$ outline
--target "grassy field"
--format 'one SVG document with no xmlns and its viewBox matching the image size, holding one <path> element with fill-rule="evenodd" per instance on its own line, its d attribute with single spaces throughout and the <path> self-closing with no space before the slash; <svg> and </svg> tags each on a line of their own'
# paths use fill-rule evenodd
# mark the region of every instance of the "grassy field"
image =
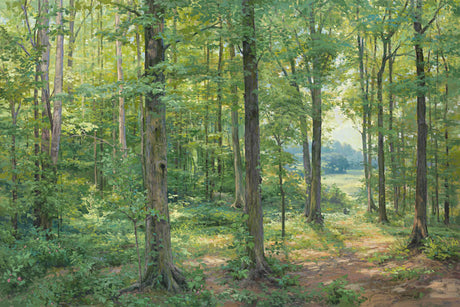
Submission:
<svg viewBox="0 0 460 307">
<path fill-rule="evenodd" d="M 354 169 L 352 170 L 347 170 L 347 174 L 330 174 L 322 176 L 322 183 L 327 185 L 331 185 L 336 184 L 342 191 L 346 193 L 350 196 L 353 196 L 359 191 L 363 184 L 362 182 L 364 178 L 364 171 L 361 169 Z"/>
</svg>

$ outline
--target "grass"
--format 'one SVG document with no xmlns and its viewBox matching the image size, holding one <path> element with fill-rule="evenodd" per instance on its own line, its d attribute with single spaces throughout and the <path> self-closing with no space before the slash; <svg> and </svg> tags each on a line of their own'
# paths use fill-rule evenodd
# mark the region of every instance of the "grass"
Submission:
<svg viewBox="0 0 460 307">
<path fill-rule="evenodd" d="M 355 169 L 351 170 L 347 170 L 347 174 L 328 174 L 322 176 L 322 183 L 327 185 L 331 185 L 336 184 L 342 191 L 346 193 L 350 196 L 356 195 L 362 187 L 361 181 L 364 176 L 364 171 L 361 169 Z"/>
</svg>

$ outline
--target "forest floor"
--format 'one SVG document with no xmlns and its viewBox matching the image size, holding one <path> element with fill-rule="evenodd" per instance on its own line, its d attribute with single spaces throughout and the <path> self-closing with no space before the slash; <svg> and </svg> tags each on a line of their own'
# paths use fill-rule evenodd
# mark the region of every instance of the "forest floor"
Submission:
<svg viewBox="0 0 460 307">
<path fill-rule="evenodd" d="M 319 251 L 312 249 L 294 249 L 289 255 L 289 262 L 296 265 L 297 269 L 290 273 L 298 282 L 299 287 L 320 293 L 322 288 L 332 284 L 338 280 L 343 280 L 344 289 L 355 291 L 361 294 L 363 301 L 360 306 L 398 306 L 402 307 L 411 306 L 460 306 L 460 262 L 442 262 L 429 259 L 422 253 L 411 253 L 390 259 L 387 253 L 392 253 L 391 248 L 393 241 L 391 237 L 374 233 L 355 241 L 347 241 L 340 249 L 338 253 L 327 251 Z M 218 280 L 225 278 L 220 267 L 226 260 L 206 255 L 200 260 L 207 265 L 206 276 L 206 288 L 213 291 L 217 295 L 229 289 Z M 279 291 L 279 287 L 263 283 L 241 281 L 239 286 L 254 293 L 273 292 Z M 297 306 L 330 306 L 329 302 L 316 300 L 302 303 L 296 302 Z M 257 300 L 250 303 L 244 302 L 226 301 L 222 306 L 240 306 L 257 305 Z M 353 302 L 349 304 L 343 302 L 338 305 L 353 306 Z M 281 256 L 281 261 L 286 261 L 285 257 Z M 294 246 L 295 242 L 286 242 Z"/>
</svg>

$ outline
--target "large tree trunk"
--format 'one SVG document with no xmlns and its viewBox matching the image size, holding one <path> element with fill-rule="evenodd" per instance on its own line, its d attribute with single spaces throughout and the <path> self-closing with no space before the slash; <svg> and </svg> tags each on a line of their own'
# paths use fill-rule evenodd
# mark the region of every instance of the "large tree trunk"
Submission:
<svg viewBox="0 0 460 307">
<path fill-rule="evenodd" d="M 56 0 L 56 3 L 58 10 L 56 18 L 56 23 L 58 26 L 58 34 L 56 40 L 56 54 L 55 71 L 54 90 L 55 96 L 53 110 L 52 130 L 51 151 L 51 158 L 55 171 L 56 171 L 59 152 L 60 140 L 61 135 L 62 113 L 63 75 L 64 57 L 64 35 L 62 11 L 63 7 L 63 0 Z"/>
<path fill-rule="evenodd" d="M 117 75 L 117 80 L 119 84 L 118 97 L 119 104 L 118 105 L 118 127 L 119 133 L 118 132 L 119 143 L 124 154 L 122 155 L 126 156 L 127 152 L 126 153 L 127 147 L 126 138 L 125 115 L 125 101 L 123 95 L 123 85 L 124 79 L 122 63 L 122 44 L 121 40 L 117 39 L 116 42 L 116 53 Z M 119 30 L 120 22 L 120 17 L 117 12 L 115 15 L 115 26 L 117 31 L 117 35 L 122 35 L 122 33 L 119 33 L 120 29 Z"/>
<path fill-rule="evenodd" d="M 167 189 L 167 146 L 165 116 L 165 106 L 162 99 L 165 80 L 162 69 L 156 66 L 164 61 L 164 46 L 161 34 L 164 29 L 164 4 L 153 0 L 148 0 L 148 13 L 155 17 L 151 24 L 145 25 L 145 74 L 151 81 L 155 87 L 154 91 L 150 91 L 145 95 L 146 109 L 146 131 L 145 146 L 147 198 L 149 212 L 146 219 L 145 246 L 145 270 L 142 283 L 147 286 L 159 280 L 168 291 L 179 291 L 185 284 L 185 280 L 180 271 L 174 266 L 172 257 Z"/>
<path fill-rule="evenodd" d="M 238 87 L 236 83 L 233 83 L 231 87 L 232 103 L 231 119 L 232 121 L 232 141 L 233 147 L 234 169 L 235 191 L 235 200 L 231 207 L 239 208 L 243 208 L 245 202 L 244 199 L 244 188 L 242 164 L 239 137 L 239 132 L 238 97 Z M 230 59 L 233 63 L 235 56 L 235 48 L 232 43 L 229 48 L 230 50 Z"/>
<path fill-rule="evenodd" d="M 426 89 L 424 64 L 424 58 L 422 44 L 423 35 L 422 22 L 422 0 L 417 0 L 414 15 L 415 45 L 417 85 L 416 83 L 417 93 L 417 162 L 416 184 L 415 207 L 415 217 L 410 240 L 409 247 L 420 247 L 423 243 L 423 239 L 428 236 L 427 221 L 427 173 L 426 152 L 427 132 L 425 91 Z"/>
<path fill-rule="evenodd" d="M 259 118 L 258 87 L 258 73 L 256 49 L 256 44 L 254 0 L 242 0 L 243 25 L 244 29 L 243 34 L 243 54 L 244 82 L 245 90 L 244 94 L 245 104 L 245 146 L 246 168 L 246 194 L 245 211 L 248 215 L 248 227 L 250 238 L 250 244 L 247 245 L 248 254 L 251 260 L 250 271 L 250 278 L 255 279 L 267 275 L 270 270 L 266 261 L 264 253 L 264 244 L 263 215 L 261 202 L 260 185 L 261 181 L 260 170 L 260 141 Z"/>
</svg>

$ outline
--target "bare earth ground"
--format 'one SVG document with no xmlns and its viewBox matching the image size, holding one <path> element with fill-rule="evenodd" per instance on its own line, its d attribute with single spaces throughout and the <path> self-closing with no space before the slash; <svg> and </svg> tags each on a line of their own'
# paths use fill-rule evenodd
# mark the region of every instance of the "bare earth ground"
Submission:
<svg viewBox="0 0 460 307">
<path fill-rule="evenodd" d="M 366 300 L 360 306 L 397 306 L 401 307 L 420 306 L 460 306 L 460 262 L 454 262 L 444 263 L 428 259 L 422 254 L 415 254 L 400 260 L 388 260 L 381 263 L 368 261 L 370 256 L 388 251 L 389 243 L 378 237 L 367 237 L 358 242 L 346 242 L 346 247 L 342 249 L 339 256 L 313 250 L 295 250 L 290 256 L 290 262 L 299 265 L 300 269 L 290 274 L 299 276 L 299 285 L 306 289 L 318 288 L 320 282 L 326 285 L 345 275 L 348 282 L 347 288 L 357 290 L 362 289 Z M 218 282 L 224 275 L 220 267 L 226 260 L 205 255 L 202 260 L 207 266 L 207 278 L 206 287 L 217 294 L 226 290 L 227 286 Z M 419 272 L 416 276 L 411 276 L 407 278 L 395 278 L 390 273 L 396 268 Z M 260 285 L 243 283 L 240 288 L 246 288 L 257 293 L 261 291 Z M 242 306 L 245 304 L 228 301 L 223 306 Z M 306 303 L 302 306 L 325 306 L 318 303 Z"/>
</svg>

